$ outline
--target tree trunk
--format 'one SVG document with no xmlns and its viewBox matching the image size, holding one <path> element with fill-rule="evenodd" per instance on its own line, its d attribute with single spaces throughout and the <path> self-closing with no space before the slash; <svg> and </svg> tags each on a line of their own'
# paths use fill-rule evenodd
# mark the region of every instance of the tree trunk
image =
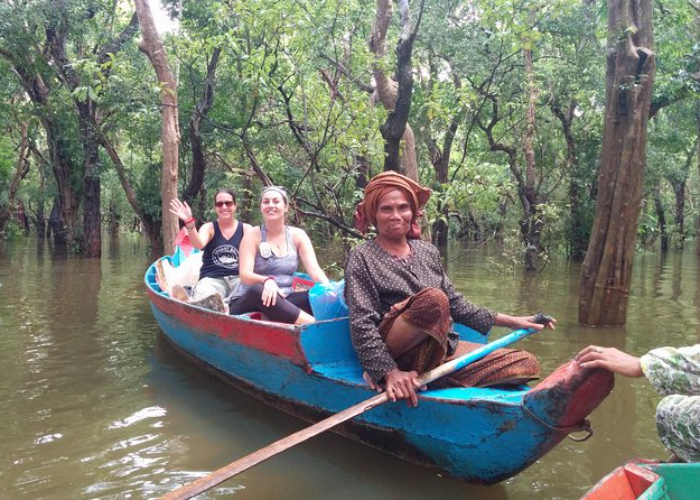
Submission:
<svg viewBox="0 0 700 500">
<path fill-rule="evenodd" d="M 84 109 L 79 112 L 79 119 L 83 144 L 84 165 L 83 188 L 83 233 L 84 237 L 83 256 L 87 258 L 101 258 L 101 183 L 99 173 L 99 144 L 94 124 L 93 109 Z M 90 107 L 91 99 L 78 106 L 86 108 Z"/>
<path fill-rule="evenodd" d="M 63 245 L 67 244 L 66 235 L 67 233 L 61 217 L 62 210 L 60 197 L 54 198 L 54 203 L 49 218 L 49 227 L 54 236 L 54 242 L 59 245 Z"/>
<path fill-rule="evenodd" d="M 660 188 L 657 185 L 654 189 L 653 194 L 654 205 L 657 216 L 657 222 L 661 239 L 660 250 L 664 253 L 668 251 L 669 247 L 669 237 L 665 215 L 661 198 Z"/>
<path fill-rule="evenodd" d="M 432 130 L 432 119 L 427 116 L 425 127 L 427 131 L 426 142 L 430 156 L 430 160 L 435 172 L 439 186 L 439 194 L 442 193 L 449 181 L 449 168 L 453 143 L 460 125 L 466 116 L 467 107 L 461 106 L 452 117 L 450 124 L 444 136 L 442 148 L 439 147 Z M 434 223 L 432 229 L 434 244 L 441 247 L 447 245 L 449 233 L 449 207 L 443 196 L 438 196 L 438 217 Z M 431 79 L 437 80 L 439 76 L 439 70 L 430 58 Z M 461 80 L 456 73 L 453 77 L 456 89 L 461 89 Z"/>
<path fill-rule="evenodd" d="M 642 191 L 646 161 L 646 135 L 655 69 L 655 59 L 651 0 L 609 0 L 608 5 L 608 47 L 606 81 L 606 107 L 596 212 L 590 244 L 582 268 L 579 298 L 579 322 L 592 325 L 625 325 L 638 223 L 643 195 Z"/>
<path fill-rule="evenodd" d="M 535 154 L 533 146 L 533 138 L 536 126 L 536 106 L 539 93 L 534 79 L 532 41 L 531 37 L 526 36 L 523 43 L 523 50 L 524 68 L 529 90 L 529 99 L 526 114 L 526 127 L 523 142 L 523 150 L 525 161 L 525 179 L 524 194 L 528 201 L 529 210 L 525 211 L 524 218 L 521 223 L 525 247 L 525 271 L 530 273 L 538 271 L 538 258 L 541 251 L 541 232 L 543 225 L 543 220 L 537 207 L 539 202 L 535 187 Z"/>
<path fill-rule="evenodd" d="M 678 236 L 678 248 L 682 250 L 684 248 L 685 236 L 686 238 L 685 229 L 684 211 L 685 209 L 685 196 L 686 180 L 672 184 L 675 198 L 675 209 L 674 220 L 675 226 Z"/>
<path fill-rule="evenodd" d="M 170 201 L 177 197 L 178 168 L 179 154 L 178 150 L 180 138 L 178 122 L 178 104 L 176 83 L 166 57 L 165 49 L 157 33 L 147 0 L 134 0 L 142 35 L 142 41 L 139 47 L 148 57 L 154 69 L 161 86 L 161 102 L 163 163 L 161 177 L 161 204 L 164 253 L 169 254 L 174 252 L 176 235 L 179 230 L 178 218 L 169 211 Z"/>
<path fill-rule="evenodd" d="M 83 101 L 75 96 L 75 91 L 84 85 L 66 51 L 70 29 L 69 9 L 64 0 L 54 0 L 53 7 L 57 15 L 47 27 L 47 42 L 51 58 L 60 80 L 74 96 L 74 103 L 76 107 L 83 154 L 82 190 L 83 200 L 83 236 L 82 255 L 88 258 L 101 258 L 101 218 L 101 180 L 99 170 L 99 126 L 97 103 L 89 93 Z M 98 54 L 97 63 L 103 66 L 136 33 L 138 25 L 135 13 L 129 23 L 120 34 L 107 42 L 99 50 L 95 48 L 94 53 Z M 102 73 L 106 79 L 110 73 L 111 68 L 105 67 Z"/>
<path fill-rule="evenodd" d="M 131 185 L 120 157 L 115 147 L 100 129 L 100 142 L 110 157 L 113 163 L 128 202 L 136 213 L 148 236 L 153 253 L 161 254 L 163 250 L 163 241 L 161 237 L 160 223 L 144 210 L 138 200 L 136 194 Z"/>
<path fill-rule="evenodd" d="M 577 102 L 572 102 L 565 111 L 554 101 L 551 106 L 554 114 L 561 123 L 567 146 L 567 167 L 571 173 L 569 181 L 569 213 L 570 221 L 569 228 L 568 257 L 575 262 L 582 262 L 585 256 L 588 240 L 588 233 L 584 210 L 584 200 L 582 191 L 586 183 L 578 157 L 576 142 L 571 129 Z"/>
<path fill-rule="evenodd" d="M 197 105 L 192 116 L 190 121 L 189 132 L 192 154 L 192 170 L 190 180 L 183 194 L 183 199 L 191 204 L 197 196 L 203 184 L 206 165 L 203 142 L 201 134 L 201 125 L 212 106 L 214 94 L 216 72 L 221 51 L 221 47 L 215 47 L 211 57 L 207 65 L 207 77 L 204 88 L 204 94 Z"/>
<path fill-rule="evenodd" d="M 675 171 L 670 175 L 666 177 L 671 185 L 674 193 L 675 201 L 675 208 L 674 221 L 675 225 L 674 232 L 678 237 L 678 248 L 683 250 L 686 236 L 684 210 L 685 212 L 685 196 L 687 181 L 691 166 L 698 146 L 695 143 L 692 148 L 687 153 L 686 160 L 681 169 Z"/>
<path fill-rule="evenodd" d="M 114 200 L 110 200 L 109 209 L 109 217 L 108 228 L 110 236 L 114 239 L 119 236 L 120 224 L 120 215 L 116 209 L 116 204 L 115 206 Z"/>
<path fill-rule="evenodd" d="M 372 66 L 373 74 L 376 84 L 376 92 L 385 109 L 389 111 L 389 116 L 380 130 L 385 141 L 385 170 L 396 170 L 413 179 L 418 181 L 418 170 L 414 134 L 408 122 L 412 90 L 411 58 L 413 42 L 419 25 L 423 7 L 421 0 L 419 19 L 412 31 L 407 0 L 399 0 L 402 22 L 402 30 L 400 40 L 396 50 L 398 58 L 397 67 L 398 83 L 387 76 L 381 68 L 380 62 L 387 50 L 386 35 L 393 11 L 391 0 L 377 0 L 375 21 L 370 40 L 370 50 L 375 56 L 375 61 Z M 403 139 L 403 148 L 400 147 Z"/>
<path fill-rule="evenodd" d="M 28 157 L 29 153 L 28 132 L 28 123 L 23 121 L 20 125 L 20 143 L 18 149 L 18 157 L 14 174 L 9 186 L 7 197 L 7 202 L 5 206 L 0 206 L 0 236 L 5 232 L 9 223 L 16 211 L 16 197 L 20 184 L 21 180 L 25 178 L 29 171 L 29 164 Z"/>
<path fill-rule="evenodd" d="M 45 238 L 47 233 L 47 222 L 45 212 L 45 195 L 46 177 L 44 174 L 44 170 L 41 166 L 38 168 L 39 174 L 39 193 L 36 202 L 37 204 L 33 220 L 38 238 Z M 30 203 L 30 209 L 31 207 L 31 201 Z"/>
<path fill-rule="evenodd" d="M 51 225 L 54 236 L 54 241 L 58 244 L 66 244 L 72 250 L 81 244 L 77 241 L 78 215 L 79 201 L 73 183 L 71 173 L 73 169 L 68 151 L 68 147 L 57 132 L 55 124 L 50 120 L 45 118 L 43 121 L 47 136 L 50 160 L 57 183 L 58 191 L 58 199 L 56 203 L 58 210 L 57 214 L 51 216 Z"/>
</svg>

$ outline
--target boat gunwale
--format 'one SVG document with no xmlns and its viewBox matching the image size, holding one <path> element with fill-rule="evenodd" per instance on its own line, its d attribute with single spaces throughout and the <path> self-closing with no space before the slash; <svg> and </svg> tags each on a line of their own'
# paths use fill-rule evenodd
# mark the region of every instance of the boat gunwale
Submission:
<svg viewBox="0 0 700 500">
<path fill-rule="evenodd" d="M 488 388 L 463 388 L 459 387 L 435 388 L 419 392 L 419 399 L 454 405 L 473 406 L 486 403 L 492 403 L 508 407 L 522 406 L 523 397 L 532 389 L 524 385 L 525 388 L 502 389 Z M 151 268 L 156 269 L 153 263 L 145 274 L 144 281 L 150 295 L 158 300 L 165 300 L 172 306 L 185 310 L 189 309 L 198 314 L 211 315 L 222 320 L 239 326 L 252 325 L 284 331 L 297 335 L 297 342 L 300 343 L 303 332 L 309 329 L 313 325 L 293 325 L 255 319 L 244 315 L 236 316 L 228 315 L 192 304 L 187 304 L 167 295 L 165 292 L 156 290 L 157 283 L 148 280 Z M 334 361 L 327 363 L 319 363 L 307 362 L 305 367 L 308 374 L 313 375 L 334 384 L 339 384 L 347 387 L 367 390 L 372 394 L 365 384 L 348 378 L 333 377 L 318 368 L 335 364 L 342 366 L 352 366 L 348 359 L 347 361 Z M 314 325 L 329 325 L 335 322 L 344 321 L 348 317 L 343 317 L 319 321 Z M 459 397 L 439 394 L 446 392 L 464 395 Z M 237 344 L 235 339 L 221 338 L 222 341 Z M 189 327 L 196 328 L 196 323 L 187 321 Z M 301 355 L 306 354 L 300 345 Z M 158 308 L 164 315 L 169 313 Z M 177 319 L 182 322 L 182 317 Z M 163 332 L 165 336 L 169 338 L 167 334 Z"/>
</svg>

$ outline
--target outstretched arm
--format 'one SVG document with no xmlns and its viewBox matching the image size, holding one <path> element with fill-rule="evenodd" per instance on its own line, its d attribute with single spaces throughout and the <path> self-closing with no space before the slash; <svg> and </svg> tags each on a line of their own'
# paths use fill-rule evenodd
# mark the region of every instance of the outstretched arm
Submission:
<svg viewBox="0 0 700 500">
<path fill-rule="evenodd" d="M 546 324 L 547 325 L 536 322 L 536 316 L 513 316 L 501 313 L 497 313 L 495 318 L 494 325 L 506 327 L 513 329 L 520 329 L 531 328 L 539 331 L 546 327 L 554 330 L 557 322 L 556 318 L 548 318 L 552 320 Z"/>
<path fill-rule="evenodd" d="M 605 348 L 597 346 L 588 346 L 579 353 L 575 359 L 582 368 L 602 368 L 627 377 L 638 378 L 644 376 L 641 365 L 640 358 L 635 357 L 615 348 Z"/>
<path fill-rule="evenodd" d="M 192 211 L 187 202 L 182 202 L 175 197 L 170 203 L 170 212 L 176 215 L 184 223 L 187 230 L 189 239 L 193 247 L 202 250 L 209 242 L 213 238 L 214 232 L 213 224 L 209 223 L 203 224 L 197 232 L 196 226 Z"/>
</svg>

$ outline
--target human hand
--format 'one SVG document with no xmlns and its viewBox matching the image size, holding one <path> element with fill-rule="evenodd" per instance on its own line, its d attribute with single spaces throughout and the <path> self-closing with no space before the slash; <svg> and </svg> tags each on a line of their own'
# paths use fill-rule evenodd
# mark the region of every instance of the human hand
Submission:
<svg viewBox="0 0 700 500">
<path fill-rule="evenodd" d="M 364 381 L 368 384 L 371 389 L 376 391 L 378 392 L 382 392 L 382 389 L 380 385 L 375 383 L 374 381 L 369 374 L 365 371 L 363 373 L 363 377 Z"/>
<path fill-rule="evenodd" d="M 275 305 L 277 297 L 279 294 L 279 288 L 274 279 L 267 278 L 263 284 L 262 299 L 262 303 L 267 307 L 271 307 Z"/>
<path fill-rule="evenodd" d="M 181 202 L 179 199 L 175 198 L 170 201 L 170 207 L 169 211 L 175 215 L 181 220 L 185 222 L 189 221 L 192 217 L 192 211 L 186 202 Z"/>
<path fill-rule="evenodd" d="M 546 327 L 554 330 L 557 322 L 555 318 L 543 315 L 540 313 L 530 316 L 512 316 L 500 313 L 499 312 L 496 316 L 495 326 L 505 326 L 514 329 L 533 329 L 539 331 Z M 543 318 L 550 320 L 546 325 L 540 322 Z"/>
<path fill-rule="evenodd" d="M 425 388 L 418 382 L 418 373 L 415 371 L 401 371 L 396 367 L 385 375 L 386 389 L 387 394 L 390 401 L 394 402 L 398 399 L 407 399 L 407 404 L 414 407 L 418 406 L 418 400 L 416 392 L 419 389 L 424 390 Z"/>
<path fill-rule="evenodd" d="M 638 378 L 643 376 L 640 359 L 614 348 L 605 348 L 591 345 L 585 348 L 574 358 L 581 367 L 590 369 L 595 368 L 602 368 L 627 377 Z"/>
</svg>

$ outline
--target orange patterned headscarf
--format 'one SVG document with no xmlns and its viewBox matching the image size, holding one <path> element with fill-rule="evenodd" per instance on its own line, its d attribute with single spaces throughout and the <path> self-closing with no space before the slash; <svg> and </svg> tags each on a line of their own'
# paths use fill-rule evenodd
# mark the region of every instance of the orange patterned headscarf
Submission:
<svg viewBox="0 0 700 500">
<path fill-rule="evenodd" d="M 388 171 L 377 175 L 371 179 L 365 188 L 365 195 L 363 200 L 357 207 L 354 215 L 356 228 L 364 234 L 369 225 L 376 226 L 376 217 L 379 201 L 384 195 L 393 190 L 398 189 L 403 192 L 410 205 L 415 219 L 422 214 L 422 209 L 430 198 L 431 191 L 405 176 L 392 171 Z M 416 228 L 412 228 L 412 234 L 418 228 L 415 223 Z M 408 236 L 419 237 L 420 231 L 417 235 Z"/>
</svg>

